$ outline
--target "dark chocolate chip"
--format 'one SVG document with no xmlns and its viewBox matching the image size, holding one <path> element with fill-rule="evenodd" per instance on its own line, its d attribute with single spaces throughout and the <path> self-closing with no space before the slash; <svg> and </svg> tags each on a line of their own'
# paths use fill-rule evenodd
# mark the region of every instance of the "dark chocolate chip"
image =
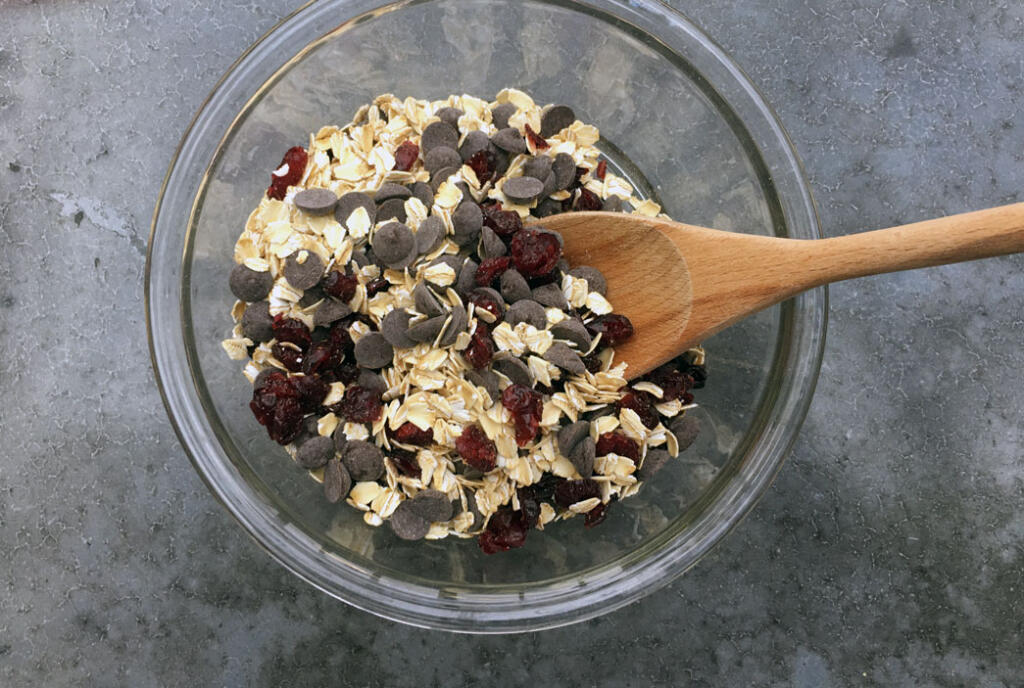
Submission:
<svg viewBox="0 0 1024 688">
<path fill-rule="evenodd" d="M 576 118 L 574 111 L 570 107 L 563 105 L 553 105 L 542 112 L 541 119 L 541 128 L 540 135 L 546 139 L 558 133 L 575 122 Z"/>
<path fill-rule="evenodd" d="M 418 198 L 429 211 L 433 204 L 434 194 L 429 184 L 421 181 L 416 181 L 410 188 L 413 197 Z"/>
<path fill-rule="evenodd" d="M 480 208 L 474 201 L 460 204 L 452 214 L 452 222 L 454 230 L 454 240 L 460 247 L 471 246 L 478 241 L 483 221 L 483 216 Z"/>
<path fill-rule="evenodd" d="M 621 198 L 613 195 L 603 201 L 602 210 L 608 212 L 621 212 L 623 203 Z"/>
<path fill-rule="evenodd" d="M 549 362 L 564 370 L 573 374 L 581 374 L 585 372 L 586 368 L 579 355 L 565 344 L 561 342 L 554 342 L 543 355 L 544 360 Z"/>
<path fill-rule="evenodd" d="M 445 522 L 452 518 L 454 510 L 453 504 L 446 494 L 438 490 L 428 489 L 419 491 L 410 502 L 415 512 L 429 522 Z"/>
<path fill-rule="evenodd" d="M 253 382 L 253 387 L 259 387 L 264 384 L 267 378 L 274 373 L 279 373 L 280 371 L 275 368 L 269 367 L 260 371 Z"/>
<path fill-rule="evenodd" d="M 444 107 L 435 112 L 441 121 L 446 123 L 457 130 L 458 130 L 458 119 L 463 116 L 464 112 L 460 109 L 452 107 Z"/>
<path fill-rule="evenodd" d="M 469 296 L 468 300 L 478 302 L 483 299 L 493 300 L 498 305 L 499 309 L 503 311 L 505 308 L 505 301 L 498 291 L 489 287 L 481 287 L 472 291 Z"/>
<path fill-rule="evenodd" d="M 415 236 L 416 244 L 416 250 L 421 254 L 429 253 L 437 249 L 441 244 L 445 238 L 446 230 L 443 220 L 439 217 L 435 216 L 429 216 L 420 223 Z"/>
<path fill-rule="evenodd" d="M 667 451 L 659 449 L 649 449 L 640 467 L 636 472 L 636 477 L 640 480 L 648 480 L 665 466 L 671 457 Z"/>
<path fill-rule="evenodd" d="M 324 491 L 326 499 L 331 503 L 337 503 L 346 497 L 350 491 L 352 486 L 352 479 L 347 470 L 340 460 L 336 459 L 331 459 L 326 466 L 324 472 Z"/>
<path fill-rule="evenodd" d="M 412 294 L 416 310 L 425 315 L 430 316 L 435 316 L 440 315 L 445 312 L 444 308 L 439 300 L 430 288 L 425 284 L 420 282 L 413 289 Z"/>
<path fill-rule="evenodd" d="M 459 275 L 465 261 L 463 257 L 456 255 L 446 254 L 442 254 L 429 263 L 432 266 L 443 264 L 452 268 L 457 276 Z"/>
<path fill-rule="evenodd" d="M 262 301 L 247 305 L 241 320 L 243 335 L 257 343 L 266 342 L 274 338 L 272 327 L 273 319 L 269 312 L 269 301 Z"/>
<path fill-rule="evenodd" d="M 374 200 L 367 194 L 360 192 L 349 192 L 340 197 L 335 208 L 335 218 L 338 222 L 347 227 L 347 221 L 352 212 L 357 208 L 361 207 L 365 209 L 368 215 L 370 224 L 374 225 L 377 209 Z"/>
<path fill-rule="evenodd" d="M 383 221 L 393 219 L 398 222 L 403 223 L 407 220 L 407 216 L 404 204 L 404 200 L 400 198 L 392 198 L 383 202 L 378 209 L 377 215 L 378 221 Z"/>
<path fill-rule="evenodd" d="M 357 365 L 368 368 L 378 369 L 391 364 L 393 357 L 393 347 L 380 332 L 370 332 L 361 337 L 355 344 L 354 351 Z"/>
<path fill-rule="evenodd" d="M 415 510 L 411 500 L 405 500 L 399 504 L 388 520 L 391 529 L 400 539 L 413 541 L 421 539 L 426 536 L 430 528 L 430 523 Z"/>
<path fill-rule="evenodd" d="M 552 157 L 542 154 L 531 157 L 523 166 L 523 175 L 544 181 L 552 171 Z"/>
<path fill-rule="evenodd" d="M 543 180 L 543 188 L 539 198 L 547 199 L 549 196 L 557 191 L 557 186 L 555 174 L 551 170 Z"/>
<path fill-rule="evenodd" d="M 590 422 L 581 420 L 564 426 L 560 428 L 557 434 L 557 443 L 559 452 L 564 456 L 568 458 L 575 447 L 583 438 L 589 435 L 590 429 Z"/>
<path fill-rule="evenodd" d="M 552 167 L 555 177 L 556 186 L 558 190 L 563 190 L 568 188 L 573 182 L 575 178 L 576 165 L 574 158 L 570 155 L 563 152 L 556 155 L 553 161 Z"/>
<path fill-rule="evenodd" d="M 556 339 L 565 340 L 576 345 L 578 351 L 585 354 L 589 349 L 592 341 L 591 337 L 584 324 L 579 319 L 571 318 L 562 321 L 554 325 L 550 329 L 551 333 Z"/>
<path fill-rule="evenodd" d="M 382 320 L 380 328 L 380 332 L 395 349 L 404 349 L 414 347 L 416 342 L 407 336 L 408 324 L 412 314 L 403 309 L 395 309 L 386 314 Z"/>
<path fill-rule="evenodd" d="M 485 259 L 501 257 L 507 253 L 507 248 L 504 243 L 491 228 L 482 225 L 480 243 L 478 247 L 478 253 L 481 259 Z"/>
<path fill-rule="evenodd" d="M 335 193 L 327 189 L 317 188 L 303 190 L 294 196 L 293 201 L 296 207 L 310 215 L 319 216 L 331 214 L 334 210 L 338 199 Z"/>
<path fill-rule="evenodd" d="M 495 135 L 491 137 L 491 142 L 497 147 L 502 150 L 512 154 L 519 154 L 527 152 L 527 147 L 525 139 L 521 133 L 513 127 L 507 127 L 499 130 Z"/>
<path fill-rule="evenodd" d="M 516 105 L 512 103 L 503 103 L 491 108 L 492 122 L 496 129 L 504 129 L 508 127 L 508 121 L 511 116 L 516 113 L 518 109 Z"/>
<path fill-rule="evenodd" d="M 463 161 L 459 153 L 452 148 L 444 147 L 437 147 L 430 151 L 426 156 L 424 162 L 424 166 L 430 173 L 447 168 L 454 167 L 461 167 Z"/>
<path fill-rule="evenodd" d="M 415 251 L 415 238 L 411 229 L 400 222 L 389 222 L 375 232 L 371 244 L 376 257 L 389 267 L 405 267 L 402 263 L 410 253 Z"/>
<path fill-rule="evenodd" d="M 350 315 L 352 311 L 348 304 L 332 298 L 325 298 L 316 309 L 314 313 L 314 326 L 325 326 Z"/>
<path fill-rule="evenodd" d="M 511 155 L 507 152 L 496 146 L 492 143 L 488 143 L 488 148 L 494 156 L 494 178 L 496 179 L 504 175 L 511 163 Z"/>
<path fill-rule="evenodd" d="M 563 257 L 559 259 L 556 263 L 555 269 L 558 273 L 563 274 L 567 274 L 570 268 L 569 262 Z"/>
<path fill-rule="evenodd" d="M 447 317 L 446 315 L 439 315 L 421 321 L 414 324 L 408 328 L 407 333 L 408 337 L 417 342 L 433 342 L 441 332 Z"/>
<path fill-rule="evenodd" d="M 465 309 L 461 307 L 454 307 L 451 312 L 451 318 L 439 342 L 440 347 L 446 347 L 454 344 L 458 335 L 468 328 L 468 318 Z"/>
<path fill-rule="evenodd" d="M 353 479 L 360 482 L 377 480 L 384 474 L 385 468 L 382 451 L 373 444 L 362 440 L 348 440 L 345 445 L 342 461 Z"/>
<path fill-rule="evenodd" d="M 325 465 L 330 459 L 334 458 L 335 452 L 334 444 L 331 438 L 318 435 L 307 440 L 300 445 L 296 451 L 296 460 L 300 466 L 308 470 L 319 468 Z"/>
<path fill-rule="evenodd" d="M 303 291 L 303 295 L 297 304 L 302 308 L 307 308 L 315 304 L 325 298 L 325 294 L 319 285 Z"/>
<path fill-rule="evenodd" d="M 384 182 L 374 195 L 374 202 L 379 205 L 390 199 L 396 198 L 404 200 L 410 198 L 412 194 L 411 190 L 405 186 L 396 183 Z"/>
<path fill-rule="evenodd" d="M 591 476 L 593 472 L 594 463 L 596 456 L 596 444 L 592 437 L 587 434 L 572 450 L 568 457 L 570 461 L 583 478 L 587 478 Z"/>
<path fill-rule="evenodd" d="M 488 148 L 489 138 L 485 132 L 478 130 L 474 130 L 467 133 L 465 138 L 459 148 L 459 153 L 462 161 L 467 161 L 475 154 Z"/>
<path fill-rule="evenodd" d="M 238 264 L 232 270 L 229 276 L 229 286 L 232 293 L 239 300 L 251 303 L 264 299 L 272 289 L 275 280 L 269 271 L 258 272 L 251 269 L 242 264 Z"/>
<path fill-rule="evenodd" d="M 470 370 L 465 373 L 465 378 L 478 387 L 482 387 L 486 390 L 492 401 L 496 401 L 500 397 L 499 380 L 496 374 L 489 370 Z"/>
<path fill-rule="evenodd" d="M 523 204 L 531 202 L 539 196 L 543 190 L 544 186 L 541 181 L 532 177 L 514 177 L 510 178 L 506 178 L 501 188 L 502 192 L 513 202 Z"/>
<path fill-rule="evenodd" d="M 525 322 L 539 329 L 544 329 L 547 325 L 545 308 L 535 301 L 528 299 L 522 299 L 514 302 L 509 308 L 505 315 L 505 319 L 512 327 L 521 322 Z"/>
<path fill-rule="evenodd" d="M 460 167 L 451 166 L 437 171 L 431 176 L 430 185 L 435 194 L 439 188 L 439 187 L 453 175 L 459 172 Z"/>
<path fill-rule="evenodd" d="M 479 266 L 476 262 L 471 259 L 467 259 L 458 273 L 455 285 L 455 290 L 459 295 L 463 297 L 476 288 L 475 274 Z"/>
<path fill-rule="evenodd" d="M 689 414 L 685 414 L 681 417 L 675 417 L 667 428 L 676 436 L 678 443 L 680 452 L 684 451 L 692 445 L 698 436 L 700 429 L 700 423 L 696 418 Z"/>
<path fill-rule="evenodd" d="M 459 135 L 457 129 L 450 124 L 442 121 L 430 123 L 422 133 L 420 146 L 424 156 L 434 149 L 442 146 L 454 149 L 458 148 Z"/>
<path fill-rule="evenodd" d="M 569 305 L 558 284 L 550 283 L 534 288 L 532 292 L 532 299 L 544 306 L 565 310 L 569 310 Z"/>
<path fill-rule="evenodd" d="M 502 354 L 494 358 L 491 365 L 493 370 L 504 375 L 510 379 L 512 383 L 527 386 L 532 386 L 533 382 L 533 376 L 527 365 L 517 358 L 506 354 Z"/>
<path fill-rule="evenodd" d="M 539 201 L 537 207 L 531 211 L 537 218 L 543 218 L 559 214 L 562 212 L 561 202 L 546 197 Z M 554 173 L 550 176 L 554 179 Z"/>
<path fill-rule="evenodd" d="M 370 389 L 382 394 L 387 390 L 387 384 L 381 375 L 375 372 L 368 370 L 363 370 L 359 373 L 356 384 L 365 389 Z"/>
<path fill-rule="evenodd" d="M 283 270 L 284 275 L 289 284 L 296 289 L 304 290 L 313 287 L 319 283 L 324 274 L 325 265 L 319 256 L 311 251 L 299 250 L 289 255 L 285 260 Z M 304 252 L 305 260 L 300 263 L 299 258 Z"/>
<path fill-rule="evenodd" d="M 352 262 L 355 262 L 358 267 L 364 267 L 372 263 L 362 249 L 355 249 L 352 253 Z"/>
<path fill-rule="evenodd" d="M 501 293 L 505 300 L 511 304 L 524 299 L 530 299 L 531 295 L 531 290 L 525 278 L 516 269 L 510 269 L 501 274 L 500 280 L 500 287 Z"/>
<path fill-rule="evenodd" d="M 607 294 L 607 283 L 602 273 L 596 268 L 589 266 L 578 266 L 569 270 L 568 274 L 573 277 L 586 280 L 589 290 L 600 294 L 603 296 Z"/>
<path fill-rule="evenodd" d="M 347 437 L 343 429 L 345 425 L 340 423 L 333 434 L 333 439 L 336 452 L 343 453 L 347 443 Z"/>
</svg>

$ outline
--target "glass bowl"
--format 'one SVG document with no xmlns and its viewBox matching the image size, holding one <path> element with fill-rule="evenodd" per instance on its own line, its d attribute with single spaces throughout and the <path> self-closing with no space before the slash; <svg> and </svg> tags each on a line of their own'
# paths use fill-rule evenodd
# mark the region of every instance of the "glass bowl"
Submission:
<svg viewBox="0 0 1024 688">
<path fill-rule="evenodd" d="M 326 123 L 347 123 L 358 106 L 382 92 L 432 99 L 463 92 L 490 98 L 504 86 L 520 87 L 540 102 L 564 102 L 603 132 L 600 144 L 616 167 L 678 220 L 722 229 L 808 239 L 819 237 L 814 208 L 796 156 L 782 128 L 760 95 L 723 51 L 682 16 L 656 0 L 523 1 L 493 0 L 426 0 L 385 4 L 371 0 L 324 0 L 299 8 L 245 53 L 214 88 L 189 127 L 171 163 L 154 215 L 147 269 L 147 318 L 153 362 L 162 395 L 181 442 L 209 488 L 254 539 L 293 573 L 334 597 L 374 614 L 428 628 L 477 633 L 521 631 L 573 623 L 612 610 L 661 587 L 694 564 L 746 514 L 777 473 L 805 415 L 819 370 L 826 320 L 826 293 L 816 290 L 755 316 L 706 342 L 710 382 L 699 394 L 700 439 L 633 498 L 621 502 L 602 526 L 586 532 L 578 518 L 533 534 L 522 549 L 486 557 L 472 540 L 401 542 L 386 528 L 369 528 L 352 508 L 327 504 L 318 487 L 267 436 L 246 407 L 251 387 L 219 345 L 230 329 L 231 295 L 227 287 L 233 244 L 284 151 Z"/>
</svg>

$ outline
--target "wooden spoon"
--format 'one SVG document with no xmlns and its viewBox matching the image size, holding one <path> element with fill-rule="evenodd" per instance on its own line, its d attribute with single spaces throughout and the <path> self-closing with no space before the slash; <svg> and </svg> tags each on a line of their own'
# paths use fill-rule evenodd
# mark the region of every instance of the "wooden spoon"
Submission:
<svg viewBox="0 0 1024 688">
<path fill-rule="evenodd" d="M 570 264 L 595 266 L 605 275 L 615 310 L 629 317 L 635 328 L 634 338 L 616 348 L 616 361 L 627 361 L 629 378 L 644 374 L 744 317 L 814 287 L 851 278 L 978 259 L 1024 251 L 1024 202 L 1005 206 L 852 235 L 819 240 L 798 240 L 724 232 L 661 219 L 616 213 L 580 212 L 548 217 L 538 224 L 563 234 L 564 253 Z"/>
</svg>

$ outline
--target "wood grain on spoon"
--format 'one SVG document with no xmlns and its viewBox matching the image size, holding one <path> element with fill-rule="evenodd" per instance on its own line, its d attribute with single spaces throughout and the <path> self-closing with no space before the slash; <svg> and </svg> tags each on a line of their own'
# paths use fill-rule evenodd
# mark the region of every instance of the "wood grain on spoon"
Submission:
<svg viewBox="0 0 1024 688">
<path fill-rule="evenodd" d="M 640 376 L 746 316 L 812 288 L 851 278 L 978 259 L 1024 251 L 1024 203 L 1020 203 L 869 232 L 821 240 L 796 240 L 719 231 L 665 220 L 618 213 L 580 212 L 549 217 L 538 223 L 561 233 L 565 242 L 564 253 L 571 265 L 591 265 L 605 273 L 613 306 L 632 320 L 637 334 L 628 342 L 616 347 L 616 360 L 626 360 L 629 378 Z"/>
</svg>

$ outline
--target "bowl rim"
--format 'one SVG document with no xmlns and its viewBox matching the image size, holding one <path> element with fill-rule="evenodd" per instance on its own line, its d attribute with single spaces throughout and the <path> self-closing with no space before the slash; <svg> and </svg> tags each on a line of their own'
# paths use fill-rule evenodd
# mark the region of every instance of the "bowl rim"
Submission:
<svg viewBox="0 0 1024 688">
<path fill-rule="evenodd" d="M 382 617 L 425 628 L 473 633 L 502 633 L 551 628 L 588 619 L 624 606 L 664 586 L 690 568 L 742 522 L 773 481 L 797 437 L 814 393 L 824 349 L 827 324 L 827 289 L 821 288 L 802 295 L 810 318 L 803 326 L 805 356 L 801 361 L 805 374 L 797 398 L 791 400 L 789 423 L 773 434 L 775 462 L 767 462 L 748 480 L 727 518 L 714 524 L 704 523 L 698 546 L 690 551 L 687 562 L 681 562 L 672 544 L 681 534 L 664 532 L 645 545 L 595 570 L 605 573 L 614 569 L 615 575 L 600 581 L 587 576 L 593 569 L 569 576 L 577 581 L 573 587 L 558 579 L 543 592 L 531 591 L 532 603 L 526 607 L 521 594 L 484 592 L 459 595 L 460 604 L 437 589 L 396 581 L 412 596 L 381 599 L 366 592 L 392 579 L 363 570 L 351 570 L 352 579 L 333 586 L 276 548 L 275 539 L 289 535 L 280 523 L 273 534 L 256 527 L 245 507 L 257 505 L 234 503 L 201 458 L 190 431 L 179 416 L 179 400 L 162 373 L 161 360 L 166 360 L 155 328 L 154 249 L 167 192 L 184 150 L 220 89 L 244 62 L 281 29 L 316 6 L 330 4 L 310 0 L 281 19 L 233 62 L 202 101 L 172 155 L 152 216 L 145 271 L 145 311 L 151 361 L 160 395 L 181 446 L 208 489 L 257 544 L 292 573 L 335 598 Z M 812 238 L 820 237 L 819 219 L 802 164 L 790 138 L 764 96 L 726 52 L 686 16 L 660 0 L 534 0 L 548 4 L 595 10 L 623 22 L 622 14 L 630 12 L 665 18 L 672 31 L 683 30 L 724 68 L 763 117 L 792 173 Z M 772 370 L 796 348 L 780 326 Z M 409 1 L 367 0 L 379 9 L 415 4 Z M 623 591 L 621 581 L 628 574 L 634 582 L 640 573 L 644 583 Z M 218 156 L 216 150 L 206 166 L 207 174 Z M 355 13 L 345 21 L 345 25 L 365 13 Z M 792 311 L 779 322 L 792 323 Z M 186 231 L 186 255 L 192 228 Z M 649 37 L 659 37 L 642 28 L 638 29 Z M 792 301 L 782 307 L 793 311 Z"/>
</svg>

